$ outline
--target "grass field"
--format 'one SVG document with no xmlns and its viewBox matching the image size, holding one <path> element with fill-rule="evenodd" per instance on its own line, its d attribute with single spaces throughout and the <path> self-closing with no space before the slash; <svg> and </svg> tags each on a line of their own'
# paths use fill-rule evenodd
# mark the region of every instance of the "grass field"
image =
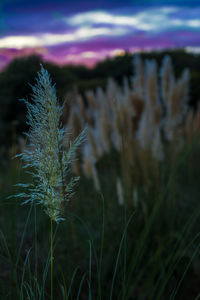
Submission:
<svg viewBox="0 0 200 300">
<path fill-rule="evenodd" d="M 73 125 L 71 135 L 75 136 L 88 123 L 88 137 L 79 154 L 79 164 L 73 164 L 74 171 L 80 175 L 80 182 L 72 199 L 65 208 L 64 214 L 65 220 L 59 224 L 53 223 L 54 240 L 53 277 L 53 299 L 88 299 L 151 300 L 166 299 L 195 300 L 200 299 L 199 277 L 200 271 L 200 258 L 199 254 L 200 240 L 200 193 L 199 184 L 200 174 L 199 137 L 197 123 L 197 114 L 193 116 L 185 110 L 183 103 L 179 105 L 177 111 L 175 105 L 175 114 L 171 109 L 167 119 L 162 114 L 156 120 L 150 117 L 157 111 L 147 106 L 141 111 L 135 105 L 134 130 L 130 136 L 131 129 L 127 127 L 133 117 L 128 95 L 133 91 L 127 88 L 122 91 L 114 86 L 113 98 L 118 95 L 117 110 L 115 100 L 107 106 L 94 106 L 105 96 L 102 92 L 92 95 L 85 110 L 77 111 L 77 100 L 69 109 L 68 125 Z M 52 299 L 51 290 L 52 284 L 50 270 L 51 261 L 50 244 L 51 239 L 50 219 L 40 206 L 33 203 L 29 205 L 21 205 L 21 201 L 10 196 L 21 192 L 21 187 L 13 186 L 20 182 L 27 183 L 33 179 L 22 169 L 23 163 L 18 159 L 9 159 L 2 166 L 0 177 L 0 196 L 1 200 L 0 211 L 0 299 Z M 151 141 L 144 145 L 143 116 L 148 118 L 154 141 L 159 127 L 162 142 L 162 157 L 158 151 L 161 146 L 152 148 Z M 154 63 L 150 63 L 145 72 L 149 84 L 145 87 L 150 91 L 157 86 L 161 86 L 155 78 L 156 71 Z M 172 99 L 184 100 L 184 93 L 177 93 L 186 79 L 184 76 L 171 87 L 176 95 L 171 92 Z M 156 93 L 145 93 L 153 102 L 157 98 Z M 18 145 L 13 144 L 12 155 L 16 154 Z M 135 95 L 134 101 L 143 101 L 140 95 Z M 79 124 L 74 121 L 77 113 L 79 116 Z M 166 124 L 171 126 L 161 127 L 164 118 Z M 139 92 L 138 78 L 138 74 L 135 79 Z M 186 123 L 193 126 L 190 132 Z M 107 108 L 111 112 L 107 120 Z M 110 129 L 111 135 L 106 133 L 106 128 Z M 117 142 L 113 142 L 113 135 Z"/>
</svg>

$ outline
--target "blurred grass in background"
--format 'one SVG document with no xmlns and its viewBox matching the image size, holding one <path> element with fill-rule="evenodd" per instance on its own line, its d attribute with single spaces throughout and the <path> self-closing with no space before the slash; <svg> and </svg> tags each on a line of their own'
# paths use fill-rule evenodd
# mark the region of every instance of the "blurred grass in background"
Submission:
<svg viewBox="0 0 200 300">
<path fill-rule="evenodd" d="M 55 299 L 179 299 L 198 299 L 200 292 L 199 286 L 200 260 L 199 252 L 200 208 L 199 200 L 200 196 L 199 184 L 200 174 L 198 111 L 194 115 L 191 111 L 191 106 L 185 111 L 178 105 L 179 113 L 174 115 L 180 122 L 170 122 L 176 119 L 166 117 L 162 101 L 160 117 L 149 127 L 153 130 L 152 137 L 146 147 L 143 147 L 144 135 L 142 140 L 139 135 L 143 114 L 150 120 L 154 109 L 137 111 L 138 115 L 132 115 L 131 103 L 127 100 L 132 92 L 136 92 L 136 82 L 132 87 L 130 77 L 127 85 L 116 78 L 117 83 L 112 81 L 115 91 L 112 96 L 119 99 L 110 106 L 112 119 L 111 134 L 107 144 L 101 137 L 107 135 L 102 133 L 103 126 L 107 127 L 97 113 L 107 114 L 104 104 L 108 96 L 109 86 L 105 82 L 103 91 L 90 94 L 94 99 L 88 99 L 88 93 L 78 94 L 77 90 L 68 96 L 69 105 L 63 118 L 68 125 L 72 125 L 72 135 L 76 133 L 87 122 L 94 138 L 90 137 L 80 153 L 81 165 L 74 165 L 74 171 L 80 173 L 81 179 L 76 195 L 66 209 L 66 221 L 59 226 L 55 237 L 54 274 Z M 0 182 L 0 195 L 1 199 L 0 212 L 0 265 L 1 269 L 0 284 L 1 299 L 48 299 L 50 294 L 50 274 L 44 271 L 48 258 L 50 238 L 48 217 L 39 208 L 24 206 L 12 199 L 7 200 L 7 196 L 17 193 L 13 185 L 19 182 L 29 182 L 30 178 L 25 175 L 20 161 L 9 159 L 24 147 L 23 139 L 20 145 L 18 135 L 24 127 L 24 113 L 19 109 L 22 118 L 18 125 L 9 125 L 11 120 L 16 118 L 14 107 L 11 101 L 5 104 L 12 115 L 1 119 L 8 132 L 4 137 L 8 142 L 2 143 L 2 152 Z M 159 126 L 163 154 L 161 158 L 152 149 L 152 142 Z M 190 97 L 193 92 L 190 88 L 189 93 L 177 98 L 196 107 Z M 72 117 L 77 113 L 77 104 L 85 110 L 85 115 L 78 111 L 80 123 L 78 127 Z M 183 70 L 175 69 L 176 86 Z M 154 77 L 153 83 L 158 86 L 158 94 L 162 94 L 160 82 Z M 124 125 L 130 119 L 134 119 L 132 132 L 130 127 Z M 90 158 L 89 171 L 91 177 L 87 175 L 86 161 Z M 151 78 L 148 67 L 144 63 L 144 72 Z M 146 101 L 148 97 L 146 92 L 143 100 L 141 93 L 139 101 Z M 94 156 L 95 143 L 98 149 Z M 135 72 L 135 80 L 139 73 Z M 173 124 L 173 128 L 165 125 Z M 119 123 L 115 120 L 119 116 Z"/>
</svg>

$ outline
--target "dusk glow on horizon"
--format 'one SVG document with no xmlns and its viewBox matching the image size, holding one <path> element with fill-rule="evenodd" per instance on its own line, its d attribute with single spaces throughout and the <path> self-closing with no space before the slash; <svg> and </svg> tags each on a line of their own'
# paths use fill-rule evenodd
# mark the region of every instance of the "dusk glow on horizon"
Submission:
<svg viewBox="0 0 200 300">
<path fill-rule="evenodd" d="M 114 1 L 87 1 L 83 2 L 79 0 L 71 1 L 53 0 L 38 2 L 40 1 L 8 0 L 2 2 L 0 9 L 1 17 L 0 58 L 0 67 L 1 69 L 9 63 L 13 58 L 33 54 L 39 55 L 44 59 L 61 65 L 68 64 L 82 64 L 92 67 L 100 60 L 118 55 L 124 55 L 126 50 L 130 52 L 179 48 L 185 48 L 189 51 L 196 52 L 200 52 L 200 3 L 197 1 L 147 1 L 132 1 L 128 0 Z"/>
</svg>

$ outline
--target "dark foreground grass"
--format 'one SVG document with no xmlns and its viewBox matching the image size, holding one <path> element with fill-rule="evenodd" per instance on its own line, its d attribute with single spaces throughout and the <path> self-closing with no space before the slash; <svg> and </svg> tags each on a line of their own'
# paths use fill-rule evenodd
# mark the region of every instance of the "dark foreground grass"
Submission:
<svg viewBox="0 0 200 300">
<path fill-rule="evenodd" d="M 95 299 L 101 300 L 112 299 L 156 300 L 163 299 L 197 300 L 200 296 L 199 280 L 200 268 L 200 257 L 199 253 L 200 241 L 200 191 L 199 187 L 200 177 L 200 165 L 199 146 L 196 142 L 192 147 L 186 147 L 182 154 L 178 156 L 172 168 L 168 168 L 168 162 L 160 166 L 161 179 L 159 186 L 153 182 L 147 192 L 146 187 L 141 185 L 137 187 L 139 191 L 137 208 L 133 206 L 132 198 L 127 198 L 127 216 L 124 224 L 124 207 L 118 204 L 116 189 L 116 176 L 119 171 L 117 154 L 113 153 L 102 159 L 97 166 L 99 172 L 102 192 L 98 193 L 93 189 L 93 184 L 82 176 L 77 193 L 72 202 L 66 208 L 66 221 L 58 226 L 54 225 L 54 299 L 76 300 Z M 6 199 L 9 195 L 15 193 L 16 189 L 13 184 L 30 180 L 22 171 L 20 163 L 12 160 L 1 175 L 0 236 L 0 299 L 50 299 L 50 273 L 49 266 L 50 252 L 50 224 L 49 219 L 40 207 L 24 206 L 12 199 Z"/>
</svg>

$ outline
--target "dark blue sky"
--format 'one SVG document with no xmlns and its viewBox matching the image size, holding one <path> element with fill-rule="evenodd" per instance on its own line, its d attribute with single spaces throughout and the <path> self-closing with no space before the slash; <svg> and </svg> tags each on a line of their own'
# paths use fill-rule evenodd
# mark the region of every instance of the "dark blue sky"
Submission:
<svg viewBox="0 0 200 300">
<path fill-rule="evenodd" d="M 4 66 L 16 56 L 27 55 L 34 53 L 40 55 L 45 59 L 61 64 L 74 63 L 76 64 L 83 63 L 91 66 L 101 59 L 103 59 L 107 56 L 123 55 L 125 50 L 134 51 L 169 48 L 185 48 L 189 51 L 200 51 L 200 0 L 151 1 L 147 0 L 143 1 L 139 0 L 118 0 L 84 1 L 76 0 L 72 1 L 62 0 L 33 0 L 1 0 L 0 5 L 0 67 Z"/>
</svg>

